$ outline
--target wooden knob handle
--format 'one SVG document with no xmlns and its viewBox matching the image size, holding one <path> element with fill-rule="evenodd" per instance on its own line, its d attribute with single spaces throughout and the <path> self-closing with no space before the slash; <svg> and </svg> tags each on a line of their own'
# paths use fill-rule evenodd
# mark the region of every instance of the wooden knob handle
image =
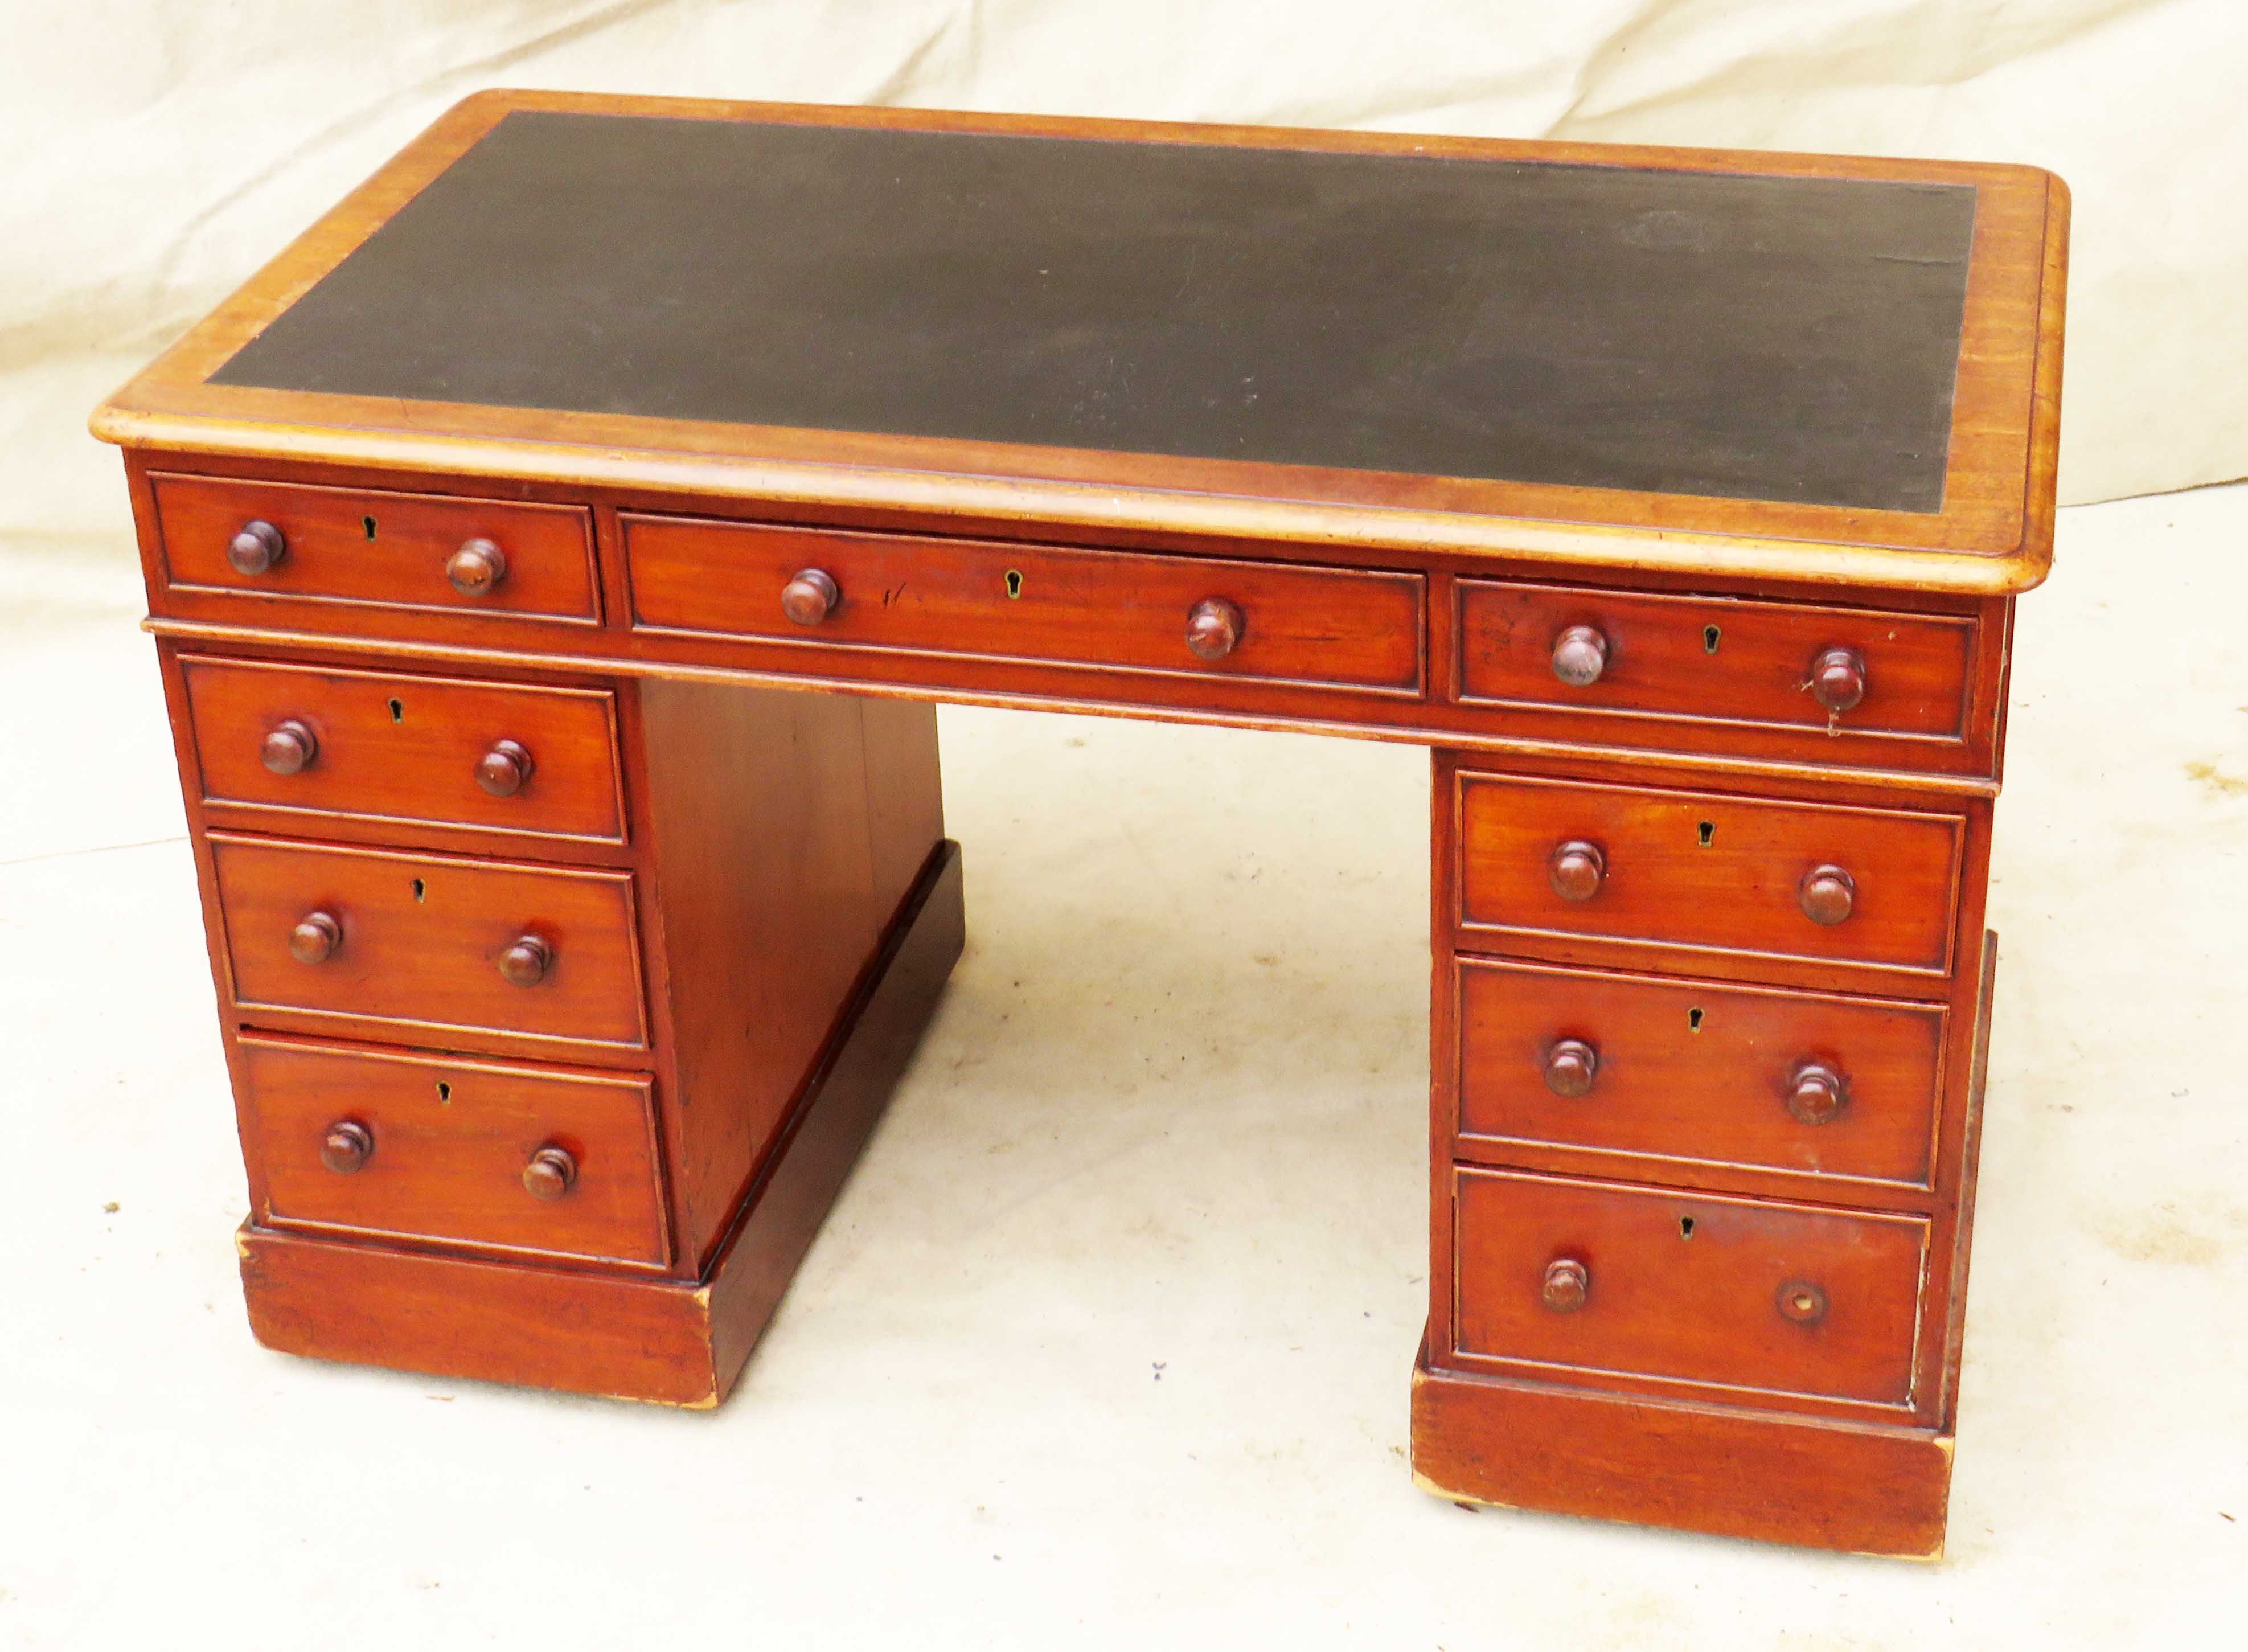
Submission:
<svg viewBox="0 0 2248 1652">
<path fill-rule="evenodd" d="M 1854 881 L 1846 869 L 1832 865 L 1820 865 L 1805 875 L 1799 888 L 1799 898 L 1801 909 L 1813 922 L 1827 927 L 1840 924 L 1851 917 L 1854 901 Z"/>
<path fill-rule="evenodd" d="M 465 541 L 449 559 L 445 566 L 447 579 L 463 596 L 478 597 L 487 595 L 507 577 L 507 559 L 499 545 L 488 538 L 476 538 Z"/>
<path fill-rule="evenodd" d="M 539 984 L 550 970 L 554 959 L 554 949 L 545 939 L 535 934 L 524 934 L 500 954 L 497 966 L 500 974 L 510 983 L 519 987 L 531 987 Z"/>
<path fill-rule="evenodd" d="M 522 1173 L 522 1184 L 531 1196 L 546 1203 L 559 1200 L 570 1191 L 579 1174 L 576 1161 L 568 1150 L 558 1145 L 550 1144 L 540 1148 L 531 1156 Z"/>
<path fill-rule="evenodd" d="M 344 1120 L 332 1124 L 324 1135 L 320 1148 L 321 1162 L 329 1170 L 339 1174 L 350 1174 L 361 1169 L 375 1148 L 373 1135 L 367 1127 L 353 1120 Z"/>
<path fill-rule="evenodd" d="M 1823 649 L 1812 662 L 1809 682 L 1813 697 L 1831 712 L 1838 714 L 1850 710 L 1860 703 L 1868 689 L 1865 660 L 1857 650 L 1838 646 Z"/>
<path fill-rule="evenodd" d="M 806 627 L 820 624 L 840 603 L 840 593 L 837 583 L 827 572 L 815 567 L 799 571 L 784 587 L 781 597 L 782 608 L 788 620 Z"/>
<path fill-rule="evenodd" d="M 1223 598 L 1209 598 L 1196 603 L 1189 612 L 1186 630 L 1186 644 L 1196 656 L 1209 661 L 1225 657 L 1236 649 L 1245 630 L 1245 615 L 1237 605 Z"/>
<path fill-rule="evenodd" d="M 1581 902 L 1592 899 L 1600 888 L 1605 874 L 1604 857 L 1597 846 L 1585 840 L 1568 840 L 1557 847 L 1549 860 L 1549 881 L 1554 892 L 1565 900 Z"/>
<path fill-rule="evenodd" d="M 343 937 L 339 921 L 327 912 L 316 910 L 305 915 L 292 929 L 289 941 L 289 949 L 293 957 L 301 963 L 315 964 L 326 961 L 339 949 Z"/>
<path fill-rule="evenodd" d="M 534 771 L 531 752 L 517 741 L 504 739 L 496 742 L 478 760 L 475 774 L 481 789 L 496 798 L 517 795 Z"/>
<path fill-rule="evenodd" d="M 1561 1258 L 1551 1264 L 1545 1273 L 1541 1294 L 1545 1306 L 1555 1313 L 1573 1313 L 1584 1305 L 1589 1292 L 1589 1274 L 1584 1265 L 1573 1258 Z"/>
<path fill-rule="evenodd" d="M 318 755 L 318 741 L 312 729 L 303 722 L 290 718 L 280 723 L 265 736 L 261 746 L 261 759 L 264 767 L 278 776 L 294 775 L 312 764 Z"/>
<path fill-rule="evenodd" d="M 270 523 L 254 519 L 244 525 L 230 542 L 227 559 L 237 572 L 252 577 L 264 574 L 280 564 L 287 555 L 286 542 L 278 530 Z"/>
<path fill-rule="evenodd" d="M 1808 1281 L 1792 1280 L 1781 1285 L 1775 1297 L 1775 1304 L 1782 1316 L 1796 1323 L 1809 1324 L 1822 1320 L 1827 1310 L 1827 1298 L 1822 1288 Z"/>
<path fill-rule="evenodd" d="M 1596 1049 L 1580 1039 L 1565 1038 L 1558 1041 L 1548 1053 L 1545 1069 L 1545 1080 L 1549 1089 L 1557 1095 L 1570 1098 L 1582 1097 L 1592 1089 L 1599 1066 Z"/>
<path fill-rule="evenodd" d="M 1586 687 L 1597 681 L 1604 671 L 1608 655 L 1608 645 L 1604 634 L 1593 626 L 1580 624 L 1566 627 L 1556 639 L 1552 654 L 1552 668 L 1558 679 L 1573 687 Z"/>
<path fill-rule="evenodd" d="M 1786 1100 L 1787 1111 L 1799 1122 L 1812 1126 L 1824 1125 L 1840 1114 L 1848 1103 L 1848 1093 L 1845 1080 L 1837 1071 L 1822 1064 L 1807 1061 L 1797 1068 L 1790 1079 Z"/>
</svg>

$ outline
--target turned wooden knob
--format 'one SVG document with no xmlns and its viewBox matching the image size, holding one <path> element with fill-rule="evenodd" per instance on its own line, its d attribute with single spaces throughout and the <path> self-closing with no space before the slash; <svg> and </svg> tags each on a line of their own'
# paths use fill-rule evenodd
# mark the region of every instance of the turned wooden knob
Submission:
<svg viewBox="0 0 2248 1652">
<path fill-rule="evenodd" d="M 487 595 L 505 579 L 507 572 L 507 559 L 498 545 L 488 538 L 476 538 L 465 541 L 449 559 L 444 568 L 449 582 L 463 596 L 476 597 Z"/>
<path fill-rule="evenodd" d="M 840 602 L 840 588 L 833 577 L 819 568 L 807 568 L 798 572 L 784 587 L 781 597 L 782 608 L 788 620 L 806 627 L 820 624 Z"/>
<path fill-rule="evenodd" d="M 1580 624 L 1568 627 L 1560 633 L 1552 647 L 1552 660 L 1553 673 L 1561 682 L 1573 687 L 1586 687 L 1597 681 L 1603 673 L 1608 655 L 1607 639 L 1594 627 Z"/>
<path fill-rule="evenodd" d="M 330 1171 L 346 1175 L 359 1170 L 372 1155 L 374 1146 L 374 1139 L 368 1128 L 354 1120 L 344 1120 L 332 1124 L 324 1135 L 320 1148 L 320 1160 Z"/>
<path fill-rule="evenodd" d="M 1555 1313 L 1573 1313 L 1584 1305 L 1589 1291 L 1589 1276 L 1585 1265 L 1573 1258 L 1562 1258 L 1551 1264 L 1545 1273 L 1541 1294 L 1545 1306 Z"/>
<path fill-rule="evenodd" d="M 1820 865 L 1805 875 L 1799 888 L 1799 899 L 1802 911 L 1813 922 L 1825 926 L 1839 925 L 1852 915 L 1854 900 L 1854 881 L 1847 872 L 1838 866 Z"/>
<path fill-rule="evenodd" d="M 532 987 L 540 983 L 551 969 L 554 956 L 553 949 L 546 940 L 536 934 L 524 934 L 500 954 L 497 966 L 500 974 L 510 983 L 519 987 Z"/>
<path fill-rule="evenodd" d="M 1235 603 L 1222 598 L 1209 598 L 1196 603 L 1189 612 L 1186 630 L 1186 644 L 1194 654 L 1206 661 L 1225 657 L 1237 648 L 1245 629 L 1245 615 Z"/>
<path fill-rule="evenodd" d="M 1867 689 L 1866 664 L 1860 652 L 1845 647 L 1831 647 L 1820 653 L 1811 663 L 1810 687 L 1814 698 L 1832 713 L 1847 712 L 1860 703 Z"/>
<path fill-rule="evenodd" d="M 476 769 L 476 782 L 483 791 L 495 797 L 510 797 L 518 792 L 533 771 L 532 756 L 524 746 L 512 740 L 504 739 L 496 742 L 478 760 Z"/>
<path fill-rule="evenodd" d="M 311 728 L 300 721 L 291 719 L 283 721 L 265 736 L 261 746 L 261 759 L 264 767 L 278 776 L 294 775 L 311 764 L 318 754 L 318 741 Z"/>
<path fill-rule="evenodd" d="M 1605 873 L 1604 857 L 1597 846 L 1584 840 L 1567 840 L 1557 847 L 1549 860 L 1549 881 L 1555 893 L 1566 901 L 1581 901 L 1592 899 L 1600 888 Z"/>
<path fill-rule="evenodd" d="M 1571 1098 L 1582 1097 L 1593 1087 L 1598 1067 L 1598 1055 L 1593 1047 L 1580 1039 L 1565 1038 L 1557 1042 L 1549 1052 L 1545 1067 L 1545 1080 L 1549 1089 L 1557 1095 Z"/>
<path fill-rule="evenodd" d="M 1799 1122 L 1813 1126 L 1823 1125 L 1836 1116 L 1848 1103 L 1847 1082 L 1838 1072 L 1822 1064 L 1807 1062 L 1797 1067 L 1790 1080 L 1786 1100 L 1787 1111 Z"/>
<path fill-rule="evenodd" d="M 246 576 L 259 576 L 268 572 L 284 559 L 288 551 L 284 537 L 275 526 L 263 520 L 253 520 L 246 524 L 230 542 L 227 559 L 236 571 Z"/>
<path fill-rule="evenodd" d="M 326 912 L 316 910 L 305 915 L 292 929 L 289 941 L 289 950 L 298 962 L 316 965 L 330 958 L 341 946 L 342 934 L 339 920 Z"/>
<path fill-rule="evenodd" d="M 1797 1280 L 1783 1284 L 1776 1294 L 1775 1304 L 1782 1316 L 1794 1322 L 1806 1324 L 1820 1320 L 1827 1311 L 1827 1298 L 1822 1288 L 1810 1282 Z"/>
<path fill-rule="evenodd" d="M 522 1184 L 531 1196 L 546 1203 L 560 1199 L 570 1191 L 577 1177 L 578 1168 L 572 1154 L 562 1147 L 550 1144 L 535 1151 L 522 1173 Z"/>
</svg>

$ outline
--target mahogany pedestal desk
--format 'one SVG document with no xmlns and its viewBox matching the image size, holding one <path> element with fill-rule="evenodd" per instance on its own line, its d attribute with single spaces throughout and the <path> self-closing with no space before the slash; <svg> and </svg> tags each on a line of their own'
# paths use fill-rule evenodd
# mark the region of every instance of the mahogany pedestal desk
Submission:
<svg viewBox="0 0 2248 1652">
<path fill-rule="evenodd" d="M 1982 924 L 2013 602 L 2049 566 L 2068 197 L 2057 179 L 2022 168 L 500 93 L 461 103 L 94 415 L 125 449 L 251 1193 L 241 1268 L 257 1336 L 297 1354 L 693 1406 L 723 1398 L 902 1070 L 963 941 L 960 855 L 942 833 L 934 701 L 1059 709 L 1416 742 L 1434 749 L 1429 1312 L 1411 1389 L 1415 1475 L 1444 1496 L 1876 1553 L 1934 1555 L 1944 1532 L 1994 948 Z"/>
</svg>

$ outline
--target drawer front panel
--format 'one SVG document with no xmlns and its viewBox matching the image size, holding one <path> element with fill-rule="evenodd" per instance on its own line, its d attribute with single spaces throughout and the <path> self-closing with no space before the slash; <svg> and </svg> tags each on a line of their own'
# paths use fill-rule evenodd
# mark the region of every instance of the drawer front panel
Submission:
<svg viewBox="0 0 2248 1652">
<path fill-rule="evenodd" d="M 651 630 L 742 635 L 773 641 L 1319 686 L 1418 696 L 1422 683 L 1423 579 L 1421 574 L 1289 566 L 1274 564 L 828 531 L 630 515 L 623 520 L 636 627 Z M 1233 604 L 1242 620 L 1237 645 L 1221 658 L 1203 659 L 1186 644 L 1189 614 L 1209 600 Z M 803 570 L 817 568 L 833 579 L 840 600 L 816 624 L 800 625 L 784 614 L 781 592 Z"/>
<path fill-rule="evenodd" d="M 502 618 L 593 624 L 600 620 L 589 511 L 581 507 L 159 474 L 150 476 L 161 530 L 166 583 L 172 589 L 382 606 Z M 479 594 L 464 593 L 449 579 L 448 564 L 469 541 L 481 539 L 498 547 L 504 571 Z M 230 560 L 230 545 L 253 521 L 266 524 L 278 535 L 284 554 L 264 572 L 245 574 Z"/>
<path fill-rule="evenodd" d="M 264 841 L 210 834 L 235 999 L 245 1012 L 271 1008 L 462 1033 L 523 1035 L 609 1046 L 646 1047 L 631 875 Z M 519 984 L 501 974 L 508 954 L 528 936 L 545 947 L 549 958 L 535 984 Z M 334 940 L 325 958 L 305 962 L 292 949 L 293 933 L 318 913 L 332 922 Z"/>
<path fill-rule="evenodd" d="M 265 1193 L 260 1221 L 267 1225 L 324 1229 L 661 1265 L 667 1258 L 648 1078 L 576 1074 L 402 1052 L 333 1049 L 244 1037 L 239 1043 L 247 1146 Z M 523 1177 L 536 1155 L 556 1149 L 567 1155 L 569 1179 L 556 1198 L 533 1196 Z M 332 1168 L 322 1159 L 324 1141 L 339 1126 L 358 1126 L 371 1148 L 355 1167 Z"/>
<path fill-rule="evenodd" d="M 1973 619 L 1693 596 L 1621 593 L 1594 588 L 1463 580 L 1457 585 L 1462 702 L 1640 715 L 1957 743 L 1962 738 L 1975 657 L 1977 623 Z M 1813 660 L 1835 647 L 1849 649 L 1864 663 L 1864 696 L 1847 711 L 1831 714 L 1809 691 Z M 1606 654 L 1597 679 L 1578 687 L 1562 681 L 1553 666 L 1556 641 L 1574 626 L 1597 631 Z"/>
<path fill-rule="evenodd" d="M 1953 816 L 1467 773 L 1460 774 L 1460 917 L 1465 928 L 1866 964 L 1939 977 L 1948 970 L 1964 819 Z M 1805 910 L 1805 882 L 1826 867 L 1840 868 L 1851 885 L 1848 915 L 1837 922 L 1815 922 Z M 1598 852 L 1597 887 L 1586 898 L 1567 899 L 1555 888 L 1555 854 L 1573 843 Z"/>
<path fill-rule="evenodd" d="M 1496 960 L 1460 958 L 1458 1128 L 1463 1136 L 1871 1180 L 1925 1189 L 1930 1182 L 1945 1016 L 1943 1009 L 1828 995 L 1548 968 Z"/>
<path fill-rule="evenodd" d="M 610 841 L 623 839 L 614 697 L 607 691 L 518 685 L 189 657 L 181 661 L 206 801 Z M 283 768 L 306 749 L 310 757 L 286 773 L 270 766 L 267 743 L 278 736 Z M 479 774 L 487 763 L 498 786 L 515 789 L 497 793 Z"/>
<path fill-rule="evenodd" d="M 1527 1363 L 1546 1369 L 1641 1375 L 1691 1383 L 1902 1406 L 1910 1403 L 1919 1286 L 1929 1229 L 1924 1220 L 1461 1168 L 1455 1179 L 1457 1352 L 1470 1357 Z M 1570 1263 L 1580 1270 L 1578 1305 L 1552 1283 Z"/>
</svg>

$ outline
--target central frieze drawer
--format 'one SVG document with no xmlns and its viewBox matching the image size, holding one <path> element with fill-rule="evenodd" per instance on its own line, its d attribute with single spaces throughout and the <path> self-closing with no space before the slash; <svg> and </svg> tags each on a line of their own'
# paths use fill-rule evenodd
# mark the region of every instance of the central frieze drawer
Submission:
<svg viewBox="0 0 2248 1652">
<path fill-rule="evenodd" d="M 399 1025 L 425 1044 L 432 1034 L 537 1038 L 638 1049 L 647 1042 L 630 874 L 268 841 L 214 833 L 209 838 L 235 1002 L 246 1013 L 264 1009 Z"/>
<path fill-rule="evenodd" d="M 773 642 L 1261 682 L 1416 696 L 1422 691 L 1424 581 L 1420 574 L 792 528 L 648 516 L 623 518 L 636 630 L 738 636 Z"/>
<path fill-rule="evenodd" d="M 1917 1306 L 1929 1224 L 1918 1217 L 1873 1214 L 1507 1172 L 1458 1169 L 1455 1182 L 1457 1353 L 1473 1358 L 1531 1364 L 1545 1372 L 1598 1373 L 1902 1406 L 1911 1402 Z"/>
</svg>

